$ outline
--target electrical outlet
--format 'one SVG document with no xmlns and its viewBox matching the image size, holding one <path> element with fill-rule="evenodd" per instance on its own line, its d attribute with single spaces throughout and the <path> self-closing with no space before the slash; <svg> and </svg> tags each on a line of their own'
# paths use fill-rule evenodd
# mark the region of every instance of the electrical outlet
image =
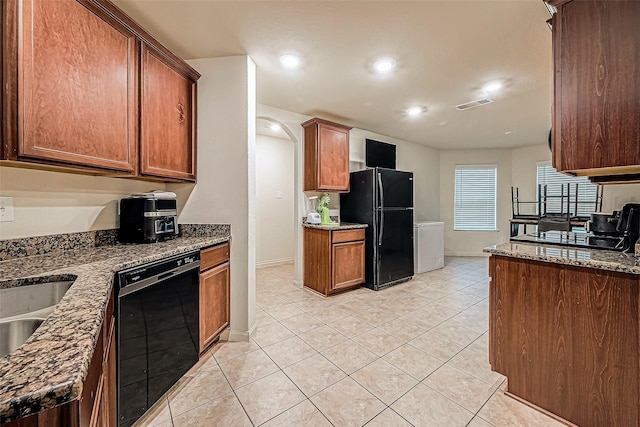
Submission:
<svg viewBox="0 0 640 427">
<path fill-rule="evenodd" d="M 13 198 L 11 197 L 0 197 L 0 222 L 10 222 L 14 221 Z"/>
<path fill-rule="evenodd" d="M 281 199 L 283 198 L 283 194 L 282 191 L 276 191 L 275 194 L 275 198 L 277 199 Z"/>
</svg>

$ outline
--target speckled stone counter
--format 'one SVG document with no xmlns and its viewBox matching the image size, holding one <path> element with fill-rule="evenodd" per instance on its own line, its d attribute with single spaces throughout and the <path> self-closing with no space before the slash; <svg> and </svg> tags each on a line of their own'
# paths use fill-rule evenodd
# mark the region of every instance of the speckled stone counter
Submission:
<svg viewBox="0 0 640 427">
<path fill-rule="evenodd" d="M 303 227 L 316 229 L 327 230 L 344 230 L 355 229 L 366 228 L 369 226 L 366 224 L 350 223 L 343 222 L 333 225 L 324 225 L 316 224 L 302 223 Z"/>
<path fill-rule="evenodd" d="M 208 236 L 192 237 L 182 237 L 161 243 L 102 246 L 13 259 L 0 262 L 0 287 L 5 288 L 61 280 L 74 280 L 73 284 L 52 313 L 28 340 L 25 344 L 10 354 L 0 359 L 0 423 L 27 416 L 39 411 L 72 401 L 80 395 L 111 291 L 115 272 L 142 264 L 221 243 L 230 240 L 230 228 L 227 226 Z M 189 235 L 208 234 L 202 227 L 195 227 Z"/>
<path fill-rule="evenodd" d="M 561 264 L 628 273 L 635 274 L 640 274 L 640 259 L 635 257 L 633 253 L 625 253 L 613 251 L 563 246 L 542 245 L 533 243 L 511 242 L 499 245 L 495 245 L 484 249 L 484 252 L 502 256 L 540 261 Z"/>
</svg>

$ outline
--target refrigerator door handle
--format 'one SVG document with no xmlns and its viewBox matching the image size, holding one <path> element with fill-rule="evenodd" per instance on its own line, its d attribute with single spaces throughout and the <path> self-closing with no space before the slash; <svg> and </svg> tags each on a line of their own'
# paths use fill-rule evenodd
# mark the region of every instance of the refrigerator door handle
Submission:
<svg viewBox="0 0 640 427">
<path fill-rule="evenodd" d="M 378 173 L 377 175 L 378 185 L 380 197 L 380 206 L 378 206 L 378 208 L 383 209 L 384 207 L 384 192 L 382 182 L 382 177 L 381 173 Z"/>
<path fill-rule="evenodd" d="M 382 182 L 382 177 L 381 173 L 377 173 L 377 177 L 380 197 L 380 204 L 379 208 L 380 212 L 379 218 L 380 218 L 379 232 L 378 241 L 378 245 L 381 246 L 382 245 L 384 228 L 384 192 Z"/>
<path fill-rule="evenodd" d="M 383 241 L 384 223 L 384 210 L 380 209 L 379 212 L 380 212 L 379 219 L 380 217 L 379 228 L 378 245 L 381 246 Z"/>
</svg>

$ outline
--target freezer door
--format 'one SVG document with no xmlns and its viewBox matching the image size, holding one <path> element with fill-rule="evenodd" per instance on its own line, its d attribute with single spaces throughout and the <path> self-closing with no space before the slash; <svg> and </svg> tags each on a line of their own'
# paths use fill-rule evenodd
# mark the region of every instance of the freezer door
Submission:
<svg viewBox="0 0 640 427">
<path fill-rule="evenodd" d="M 374 194 L 374 188 L 376 188 L 376 177 L 373 170 L 365 170 L 350 173 L 350 192 L 340 194 L 340 216 L 342 221 L 368 224 L 369 227 L 373 226 L 375 205 Z"/>
<path fill-rule="evenodd" d="M 387 283 L 405 278 L 412 277 L 414 272 L 413 239 L 413 209 L 408 209 L 402 210 L 395 209 L 391 210 L 381 210 L 378 212 L 379 224 L 378 231 L 376 265 L 376 286 L 381 286 Z"/>
<path fill-rule="evenodd" d="M 382 209 L 397 208 L 406 208 L 413 207 L 413 173 L 401 171 L 377 168 L 377 207 Z"/>
</svg>

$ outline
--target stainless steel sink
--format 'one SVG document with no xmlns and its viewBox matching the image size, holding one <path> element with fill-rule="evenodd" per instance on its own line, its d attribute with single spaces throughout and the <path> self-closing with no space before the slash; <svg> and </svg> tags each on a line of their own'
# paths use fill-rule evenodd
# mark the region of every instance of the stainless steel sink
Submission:
<svg viewBox="0 0 640 427">
<path fill-rule="evenodd" d="M 21 346 L 36 330 L 44 321 L 46 319 L 40 318 L 26 318 L 28 319 L 4 320 L 0 320 L 0 357 L 3 357 Z"/>
<path fill-rule="evenodd" d="M 0 289 L 0 357 L 3 357 L 22 345 L 35 331 L 51 313 L 73 283 L 71 280 L 62 282 L 53 282 L 22 286 L 4 289 Z"/>
<path fill-rule="evenodd" d="M 53 282 L 21 286 L 4 289 L 0 289 L 0 320 L 35 312 L 55 306 L 62 298 L 73 282 L 71 281 L 65 281 L 63 282 Z"/>
</svg>

